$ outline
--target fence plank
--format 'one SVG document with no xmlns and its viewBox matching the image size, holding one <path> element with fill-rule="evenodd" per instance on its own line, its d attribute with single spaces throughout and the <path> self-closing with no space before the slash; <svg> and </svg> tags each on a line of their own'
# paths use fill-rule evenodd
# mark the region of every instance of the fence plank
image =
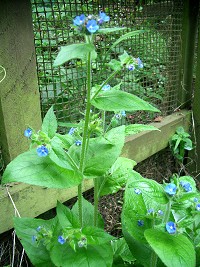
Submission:
<svg viewBox="0 0 200 267">
<path fill-rule="evenodd" d="M 41 115 L 39 93 L 37 82 L 36 62 L 35 55 L 34 40 L 32 24 L 31 2 L 26 0 L 18 1 L 11 1 L 3 0 L 1 1 L 0 16 L 0 37 L 1 41 L 0 52 L 0 63 L 6 70 L 7 74 L 5 79 L 0 84 L 0 145 L 2 148 L 3 157 L 5 164 L 9 163 L 16 156 L 28 148 L 28 141 L 23 136 L 23 132 L 29 124 L 36 129 L 39 129 L 41 124 Z"/>
<path fill-rule="evenodd" d="M 188 130 L 190 122 L 190 112 L 186 111 L 181 111 L 166 117 L 159 123 L 154 123 L 161 131 L 146 132 L 134 135 L 127 138 L 125 145 L 123 149 L 122 155 L 140 162 L 145 159 L 168 146 L 169 139 L 174 133 L 178 126 L 183 126 L 186 131 Z M 57 200 L 63 202 L 77 195 L 77 187 L 66 190 L 51 189 L 23 184 L 16 184 L 8 189 L 21 216 L 31 217 L 35 217 L 56 206 Z M 0 212 L 1 216 L 0 233 L 7 231 L 13 227 L 13 222 L 14 210 L 11 202 L 9 198 L 5 187 L 0 187 Z M 93 184 L 91 180 L 85 181 L 84 191 L 92 188 Z"/>
</svg>

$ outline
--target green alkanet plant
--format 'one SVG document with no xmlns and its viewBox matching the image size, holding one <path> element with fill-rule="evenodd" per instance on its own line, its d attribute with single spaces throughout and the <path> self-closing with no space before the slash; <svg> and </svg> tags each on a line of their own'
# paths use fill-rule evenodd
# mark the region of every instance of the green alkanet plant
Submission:
<svg viewBox="0 0 200 267">
<path fill-rule="evenodd" d="M 128 32 L 115 41 L 106 52 L 101 63 L 101 72 L 108 68 L 113 72 L 99 84 L 93 84 L 92 75 L 92 62 L 97 60 L 97 53 L 95 49 L 95 34 L 104 34 L 125 29 L 123 28 L 101 28 L 102 24 L 109 21 L 110 17 L 101 11 L 98 16 L 82 14 L 73 19 L 74 28 L 85 38 L 83 42 L 62 47 L 54 63 L 55 68 L 74 59 L 81 59 L 86 65 L 86 104 L 83 118 L 79 123 L 63 122 L 58 124 L 67 129 L 65 134 L 57 133 L 58 123 L 52 106 L 48 111 L 43 121 L 41 130 L 37 132 L 30 126 L 24 131 L 24 135 L 31 143 L 30 150 L 16 157 L 7 167 L 3 175 L 2 183 L 19 182 L 60 189 L 78 186 L 78 199 L 74 206 L 70 209 L 58 202 L 56 218 L 48 220 L 25 218 L 14 218 L 14 224 L 16 232 L 30 259 L 34 266 L 43 267 L 50 266 L 68 267 L 81 266 L 79 267 L 142 266 L 195 267 L 196 257 L 199 262 L 200 220 L 200 196 L 192 177 L 174 177 L 169 184 L 160 185 L 155 181 L 143 178 L 137 173 L 133 171 L 134 161 L 120 156 L 127 135 L 134 134 L 144 130 L 157 130 L 154 126 L 136 124 L 132 125 L 120 125 L 120 121 L 126 117 L 126 111 L 133 111 L 142 110 L 152 112 L 159 112 L 159 110 L 143 100 L 133 95 L 121 90 L 121 83 L 110 87 L 110 80 L 114 85 L 115 77 L 119 72 L 130 71 L 137 71 L 145 66 L 140 58 L 135 58 L 125 51 L 119 58 L 109 61 L 108 56 L 112 48 L 129 38 L 142 32 L 140 31 Z M 122 217 L 122 230 L 124 237 L 118 238 L 112 236 L 104 231 L 104 222 L 98 210 L 99 197 L 116 192 L 126 185 Z M 82 197 L 82 187 L 85 179 L 93 179 L 94 187 L 94 206 Z M 106 111 L 113 112 L 113 117 L 109 123 L 106 119 Z"/>
</svg>

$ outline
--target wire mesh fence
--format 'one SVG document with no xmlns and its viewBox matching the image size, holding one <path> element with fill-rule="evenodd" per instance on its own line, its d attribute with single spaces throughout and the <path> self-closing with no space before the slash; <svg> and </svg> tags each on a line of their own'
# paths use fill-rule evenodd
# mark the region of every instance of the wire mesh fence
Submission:
<svg viewBox="0 0 200 267">
<path fill-rule="evenodd" d="M 122 80 L 121 89 L 130 92 L 148 101 L 158 107 L 164 115 L 172 113 L 177 108 L 177 88 L 180 82 L 179 77 L 181 42 L 182 17 L 183 1 L 135 1 L 131 0 L 127 1 L 100 1 L 38 0 L 32 0 L 33 20 L 37 60 L 38 80 L 41 98 L 42 116 L 44 116 L 49 107 L 53 104 L 59 120 L 75 121 L 79 120 L 84 109 L 85 103 L 85 84 L 86 74 L 84 62 L 77 60 L 73 60 L 58 68 L 53 68 L 53 63 L 60 46 L 82 41 L 81 36 L 75 35 L 72 20 L 75 16 L 83 13 L 87 15 L 92 14 L 96 14 L 101 10 L 105 11 L 110 17 L 109 27 L 114 26 L 124 27 L 123 33 L 134 30 L 145 30 L 144 32 L 125 41 L 115 48 L 112 52 L 111 58 L 117 58 L 124 50 L 135 57 L 140 57 L 144 64 L 144 68 L 136 72 L 130 72 L 126 71 L 114 79 L 112 84 L 116 84 Z M 101 67 L 101 54 L 109 48 L 111 43 L 119 37 L 119 32 L 106 35 L 96 35 L 96 48 L 100 55 L 99 62 L 93 64 L 93 83 L 100 83 L 105 79 L 108 73 L 103 73 L 100 78 L 98 71 Z M 151 121 L 153 118 L 151 114 L 141 112 L 127 113 L 126 120 L 127 123 L 141 122 Z"/>
</svg>

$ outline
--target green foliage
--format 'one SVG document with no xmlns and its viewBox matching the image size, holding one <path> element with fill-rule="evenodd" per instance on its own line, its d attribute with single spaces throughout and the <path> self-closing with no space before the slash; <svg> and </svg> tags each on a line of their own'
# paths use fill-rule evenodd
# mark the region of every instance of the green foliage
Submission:
<svg viewBox="0 0 200 267">
<path fill-rule="evenodd" d="M 138 263 L 142 264 L 142 266 L 166 266 L 170 267 L 174 266 L 178 267 L 187 266 L 196 266 L 196 261 L 199 261 L 198 251 L 199 241 L 199 231 L 195 231 L 200 227 L 199 211 L 195 203 L 198 203 L 200 195 L 193 178 L 189 176 L 185 176 L 179 177 L 175 175 L 171 180 L 171 184 L 175 184 L 177 189 L 174 195 L 169 195 L 165 185 L 161 185 L 152 180 L 143 178 L 138 174 L 134 172 L 132 176 L 128 181 L 126 186 L 122 218 L 122 228 L 125 239 L 129 246 L 130 250 Z M 175 222 L 176 230 L 172 233 L 168 232 L 166 225 L 170 221 Z"/>
<path fill-rule="evenodd" d="M 22 182 L 52 188 L 66 188 L 78 185 L 78 199 L 74 206 L 70 209 L 58 202 L 56 210 L 57 214 L 54 219 L 47 220 L 24 218 L 14 218 L 16 232 L 33 264 L 38 267 L 49 266 L 70 267 L 81 266 L 85 267 L 138 266 L 152 267 L 173 266 L 182 267 L 189 263 L 190 267 L 195 267 L 195 261 L 199 262 L 200 221 L 199 216 L 200 206 L 199 202 L 200 196 L 193 178 L 188 176 L 179 177 L 175 175 L 167 186 L 159 184 L 156 181 L 144 178 L 132 170 L 136 163 L 129 159 L 120 156 L 125 140 L 125 136 L 147 130 L 156 130 L 155 127 L 145 125 L 119 125 L 119 120 L 126 116 L 126 111 L 141 111 L 160 112 L 157 108 L 132 93 L 124 92 L 120 81 L 116 83 L 116 79 L 121 79 L 120 72 L 132 71 L 138 85 L 143 66 L 141 60 L 130 55 L 125 47 L 132 37 L 137 38 L 143 31 L 129 32 L 118 39 L 114 38 L 113 43 L 102 58 L 95 44 L 94 37 L 89 30 L 98 30 L 99 15 L 105 19 L 105 14 L 101 12 L 88 30 L 88 17 L 82 22 L 79 17 L 75 17 L 81 27 L 75 25 L 72 27 L 83 35 L 86 31 L 85 43 L 72 44 L 61 49 L 54 61 L 54 66 L 67 65 L 73 62 L 74 68 L 78 68 L 83 75 L 81 85 L 86 84 L 86 91 L 83 95 L 85 110 L 80 112 L 79 122 L 63 122 L 58 124 L 65 129 L 71 128 L 68 133 L 57 133 L 58 123 L 54 112 L 57 108 L 57 104 L 50 108 L 43 121 L 41 131 L 36 132 L 31 128 L 25 129 L 25 136 L 30 140 L 31 150 L 20 155 L 8 165 L 3 175 L 3 183 L 13 182 Z M 125 238 L 116 239 L 103 230 L 103 221 L 98 210 L 99 197 L 116 192 L 125 187 L 124 202 L 122 216 L 122 230 Z M 82 197 L 82 186 L 85 179 L 94 179 L 94 204 L 89 203 Z M 74 79 L 73 72 L 61 67 L 68 77 L 65 86 L 70 93 L 71 87 L 70 81 Z M 109 50 L 116 49 L 119 44 L 124 46 L 115 59 L 108 55 Z M 101 30 L 98 33 L 122 32 L 120 28 Z M 94 58 L 97 62 L 101 57 L 103 63 L 102 70 L 97 64 L 94 72 Z M 107 121 L 107 111 L 114 112 L 112 120 Z M 188 138 L 181 130 L 182 137 L 189 148 Z M 55 94 L 63 95 L 59 88 L 55 88 Z M 95 82 L 95 75 L 99 75 L 102 81 Z M 81 87 L 77 82 L 78 94 L 82 93 Z M 103 68 L 108 68 L 106 75 L 102 74 Z M 182 141 L 176 141 L 176 150 Z M 149 77 L 151 72 L 144 74 Z M 109 86 L 110 82 L 116 86 Z M 47 9 L 48 3 L 44 2 Z"/>
<path fill-rule="evenodd" d="M 93 52 L 93 59 L 95 59 L 96 58 L 94 45 L 85 43 L 82 43 L 78 44 L 73 44 L 68 46 L 62 47 L 56 58 L 56 59 L 54 62 L 54 67 L 62 65 L 64 63 L 73 59 L 77 59 L 86 60 L 88 53 Z"/>
<path fill-rule="evenodd" d="M 181 266 L 182 267 L 187 267 L 189 266 L 194 267 L 196 266 L 195 262 L 196 262 L 195 252 L 194 247 L 189 239 L 185 236 L 181 234 L 174 236 L 168 234 L 156 229 L 149 229 L 145 231 L 145 236 L 147 240 L 150 245 L 155 251 L 158 256 L 159 256 L 166 266 L 175 267 Z"/>
<path fill-rule="evenodd" d="M 183 127 L 178 127 L 180 128 L 177 128 L 176 132 L 172 137 L 169 142 L 171 150 L 172 150 L 174 156 L 181 162 L 183 161 L 185 153 L 185 151 L 189 151 L 193 149 L 193 145 L 191 139 L 190 140 L 190 135 L 186 132 L 185 131 Z"/>
<path fill-rule="evenodd" d="M 118 111 L 125 110 L 129 111 L 144 110 L 156 112 L 160 111 L 148 103 L 139 98 L 138 97 L 123 91 L 109 90 L 111 91 L 107 91 L 103 92 L 93 99 L 91 102 L 95 107 L 102 110 L 111 111 Z"/>
</svg>

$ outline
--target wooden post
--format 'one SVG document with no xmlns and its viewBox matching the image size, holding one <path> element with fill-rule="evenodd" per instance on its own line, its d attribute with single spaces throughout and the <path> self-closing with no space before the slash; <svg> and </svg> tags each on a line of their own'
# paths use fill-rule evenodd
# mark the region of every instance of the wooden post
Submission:
<svg viewBox="0 0 200 267">
<path fill-rule="evenodd" d="M 2 148 L 4 162 L 7 164 L 20 153 L 28 149 L 28 140 L 22 135 L 27 126 L 31 126 L 38 130 L 41 125 L 41 116 L 39 94 L 37 82 L 37 78 L 35 54 L 33 29 L 32 24 L 31 1 L 25 0 L 1 0 L 0 17 L 0 63 L 6 70 L 6 78 L 0 84 L 0 145 Z"/>
<path fill-rule="evenodd" d="M 182 36 L 182 59 L 181 78 L 182 82 L 179 89 L 178 96 L 178 105 L 182 108 L 191 108 L 193 91 L 192 84 L 193 78 L 194 62 L 194 58 L 196 41 L 196 37 L 198 21 L 199 4 L 199 0 L 187 0 L 185 1 L 184 2 L 183 23 Z"/>
<path fill-rule="evenodd" d="M 195 85 L 194 94 L 193 106 L 194 130 L 194 137 L 195 149 L 192 156 L 193 156 L 194 162 L 193 166 L 192 167 L 193 175 L 196 176 L 200 181 L 200 101 L 199 103 L 200 97 L 200 35 L 199 33 L 198 40 L 197 60 L 197 61 Z"/>
</svg>

